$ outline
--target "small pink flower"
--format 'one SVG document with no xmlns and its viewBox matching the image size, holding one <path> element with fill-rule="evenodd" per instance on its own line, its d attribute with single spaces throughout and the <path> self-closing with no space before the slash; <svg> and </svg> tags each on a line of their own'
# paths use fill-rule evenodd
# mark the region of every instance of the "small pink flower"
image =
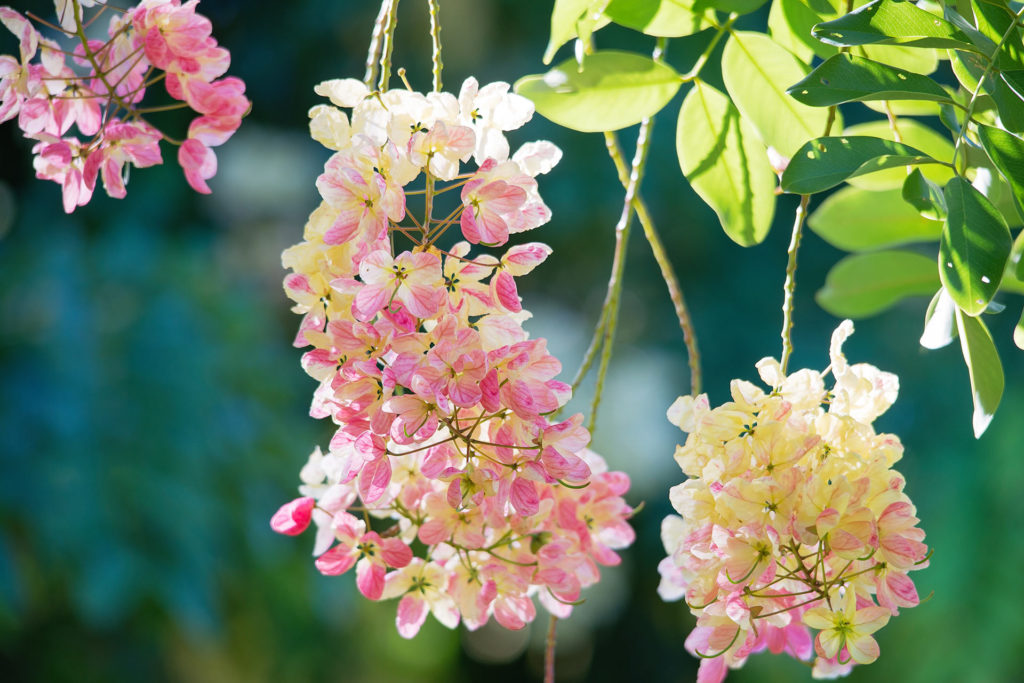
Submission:
<svg viewBox="0 0 1024 683">
<path fill-rule="evenodd" d="M 274 515 L 271 520 L 271 528 L 278 533 L 289 535 L 299 535 L 308 528 L 316 502 L 313 497 L 306 496 L 294 500 L 281 507 Z"/>
</svg>

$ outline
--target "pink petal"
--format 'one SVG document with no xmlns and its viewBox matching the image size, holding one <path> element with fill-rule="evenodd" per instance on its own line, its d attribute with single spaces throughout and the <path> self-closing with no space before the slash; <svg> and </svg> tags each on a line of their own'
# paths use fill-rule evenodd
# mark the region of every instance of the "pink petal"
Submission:
<svg viewBox="0 0 1024 683">
<path fill-rule="evenodd" d="M 282 506 L 273 516 L 270 523 L 273 530 L 279 533 L 289 535 L 299 535 L 309 526 L 315 504 L 315 499 L 307 496 L 296 499 Z"/>
<path fill-rule="evenodd" d="M 411 592 L 402 597 L 398 606 L 396 624 L 399 634 L 405 638 L 411 638 L 415 636 L 425 621 L 428 611 L 428 606 L 425 600 L 418 594 Z"/>
</svg>

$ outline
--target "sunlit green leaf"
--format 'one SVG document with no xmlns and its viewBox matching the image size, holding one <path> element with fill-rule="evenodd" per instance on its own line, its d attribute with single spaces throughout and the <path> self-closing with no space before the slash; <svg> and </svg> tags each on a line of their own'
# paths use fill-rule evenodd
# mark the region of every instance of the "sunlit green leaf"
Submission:
<svg viewBox="0 0 1024 683">
<path fill-rule="evenodd" d="M 987 428 L 1000 402 L 1004 388 L 1004 373 L 998 353 L 988 329 L 980 318 L 969 317 L 957 309 L 956 318 L 963 355 L 969 372 L 974 408 L 972 421 L 975 437 L 979 438 Z"/>
<path fill-rule="evenodd" d="M 569 59 L 544 74 L 522 77 L 515 85 L 516 92 L 532 100 L 540 114 L 560 125 L 583 132 L 597 132 L 614 130 L 635 124 L 659 111 L 673 97 L 682 83 L 678 73 L 668 65 L 645 56 L 622 51 L 599 51 L 586 57 L 583 71 L 579 72 L 575 60 Z"/>
<path fill-rule="evenodd" d="M 951 163 L 953 156 L 953 145 L 948 137 L 913 119 L 896 119 L 895 124 L 899 132 L 900 142 L 921 151 L 940 162 Z M 887 189 L 901 187 L 907 175 L 907 168 L 900 167 L 860 176 L 850 179 L 852 185 L 866 189 Z M 843 132 L 847 135 L 871 136 L 894 140 L 896 136 L 892 129 L 892 124 L 886 120 L 876 120 L 848 127 Z M 951 167 L 939 164 L 932 164 L 920 167 L 926 178 L 942 185 L 954 174 Z"/>
<path fill-rule="evenodd" d="M 998 128 L 978 124 L 979 139 L 992 162 L 1008 183 L 1013 192 L 1018 207 L 1024 210 L 1024 140 Z"/>
<path fill-rule="evenodd" d="M 941 223 L 923 217 L 904 200 L 899 189 L 880 191 L 867 191 L 852 187 L 845 187 L 828 196 L 808 218 L 808 225 L 818 235 L 834 246 L 847 251 L 863 251 L 915 242 L 937 240 L 941 232 Z"/>
<path fill-rule="evenodd" d="M 932 221 L 942 221 L 946 215 L 945 201 L 942 188 L 925 177 L 919 168 L 915 168 L 907 177 L 900 191 L 903 200 L 923 217 Z"/>
<path fill-rule="evenodd" d="M 931 301 L 926 312 L 924 329 L 920 341 L 922 347 L 934 350 L 945 347 L 957 338 L 956 312 L 957 307 L 944 288 L 940 288 Z"/>
<path fill-rule="evenodd" d="M 695 10 L 694 5 L 700 3 L 689 0 L 612 0 L 605 9 L 605 15 L 617 24 L 640 31 L 648 35 L 666 37 L 676 37 L 694 34 L 712 25 L 714 20 L 714 13 L 706 7 Z"/>
<path fill-rule="evenodd" d="M 951 23 L 917 7 L 913 3 L 896 0 L 877 0 L 837 19 L 817 25 L 813 30 L 813 35 L 824 42 L 839 46 L 852 46 L 878 43 L 933 48 L 947 48 L 974 51 L 981 51 L 966 34 Z"/>
<path fill-rule="evenodd" d="M 771 4 L 768 20 L 768 32 L 773 40 L 791 52 L 802 62 L 809 64 L 814 54 L 826 58 L 836 53 L 837 48 L 817 41 L 810 34 L 810 27 L 824 20 L 800 0 L 777 0 Z"/>
<path fill-rule="evenodd" d="M 560 47 L 579 36 L 581 21 L 585 33 L 589 33 L 608 23 L 608 19 L 601 17 L 601 10 L 608 0 L 555 0 L 551 18 L 550 37 L 543 59 L 544 64 L 549 64 Z"/>
<path fill-rule="evenodd" d="M 1013 339 L 1016 346 L 1024 351 L 1024 312 L 1022 312 L 1022 316 L 1016 325 L 1013 332 Z"/>
<path fill-rule="evenodd" d="M 900 251 L 882 251 L 851 255 L 838 262 L 828 274 L 823 288 L 817 292 L 816 299 L 820 306 L 837 317 L 862 318 L 877 314 L 909 296 L 932 294 L 940 285 L 934 260 L 915 253 Z"/>
<path fill-rule="evenodd" d="M 742 118 L 727 96 L 698 80 L 684 100 L 679 117 L 676 136 L 676 147 L 682 171 L 694 189 L 716 213 L 727 235 L 740 245 L 749 246 L 763 241 L 771 226 L 775 204 L 775 178 L 763 145 L 750 124 Z"/>
<path fill-rule="evenodd" d="M 982 313 L 998 289 L 1011 251 L 1011 236 L 1003 218 L 987 198 L 961 177 L 953 177 L 944 188 L 947 216 L 940 241 L 939 270 L 943 284 L 960 309 L 973 317 Z"/>
<path fill-rule="evenodd" d="M 817 66 L 807 77 L 790 87 L 787 92 L 796 99 L 805 104 L 822 107 L 854 101 L 875 100 L 927 100 L 945 102 L 952 101 L 944 89 L 929 77 L 847 54 L 837 54 Z"/>
<path fill-rule="evenodd" d="M 810 194 L 828 189 L 850 178 L 888 168 L 937 162 L 926 154 L 912 147 L 880 138 L 860 136 L 838 136 L 820 138 L 808 142 L 794 155 L 782 176 L 781 185 L 784 191 L 800 194 Z"/>
<path fill-rule="evenodd" d="M 939 61 L 939 51 L 935 49 L 894 45 L 873 44 L 856 47 L 852 49 L 853 54 L 867 58 L 909 71 L 924 75 L 933 73 L 938 67 Z"/>
<path fill-rule="evenodd" d="M 990 92 L 997 105 L 1000 123 L 1008 130 L 1017 133 L 1024 132 L 1024 103 L 1018 95 L 1009 85 L 1003 74 L 990 76 L 986 80 L 986 90 Z"/>
<path fill-rule="evenodd" d="M 997 67 L 1002 70 L 1024 69 L 1024 47 L 1019 30 L 1011 31 L 1007 36 L 1007 30 L 1016 20 L 1015 12 L 1002 0 L 971 0 L 970 4 L 974 14 L 977 29 L 995 44 L 1002 44 L 997 57 Z"/>
<path fill-rule="evenodd" d="M 1024 229 L 1017 236 L 1013 244 L 1009 263 L 1010 269 L 1010 275 L 1019 281 L 1024 282 Z"/>
</svg>

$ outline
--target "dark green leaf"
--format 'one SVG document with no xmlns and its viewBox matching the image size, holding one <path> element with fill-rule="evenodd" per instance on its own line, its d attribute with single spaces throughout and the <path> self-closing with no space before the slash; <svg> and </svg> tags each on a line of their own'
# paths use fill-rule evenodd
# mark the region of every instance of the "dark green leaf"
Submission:
<svg viewBox="0 0 1024 683">
<path fill-rule="evenodd" d="M 999 356 L 989 331 L 981 319 L 968 316 L 957 310 L 956 317 L 963 355 L 968 369 L 974 405 L 973 426 L 975 437 L 979 438 L 987 428 L 1000 402 L 1004 388 L 1004 374 Z"/>
<path fill-rule="evenodd" d="M 938 162 L 929 156 L 912 147 L 880 138 L 858 136 L 821 137 L 808 142 L 794 155 L 782 176 L 781 184 L 784 191 L 800 194 L 810 194 L 828 189 L 850 178 L 888 168 Z"/>
<path fill-rule="evenodd" d="M 828 117 L 827 110 L 801 104 L 786 94 L 786 87 L 806 76 L 807 70 L 791 53 L 764 34 L 740 31 L 732 34 L 724 49 L 722 60 L 722 76 L 730 96 L 742 115 L 751 122 L 767 147 L 771 147 L 782 157 L 790 157 L 806 141 L 823 133 Z"/>
<path fill-rule="evenodd" d="M 852 187 L 844 187 L 827 197 L 822 204 L 808 217 L 808 225 L 818 235 L 834 246 L 847 251 L 859 251 L 876 249 L 914 242 L 937 240 L 941 232 L 941 223 L 923 217 L 902 198 L 900 190 L 868 191 Z"/>
<path fill-rule="evenodd" d="M 814 106 L 829 106 L 854 101 L 879 100 L 928 100 L 942 102 L 952 102 L 945 90 L 929 77 L 900 69 L 866 59 L 842 53 L 829 58 L 817 67 L 805 78 L 788 89 L 788 93 L 802 103 Z"/>
<path fill-rule="evenodd" d="M 1024 281 L 1024 229 L 1018 235 L 1013 244 L 1011 251 L 1010 261 L 1009 265 L 1011 266 L 1010 275 L 1019 281 Z"/>
<path fill-rule="evenodd" d="M 945 201 L 942 188 L 924 176 L 919 168 L 915 168 L 907 177 L 902 187 L 901 194 L 903 200 L 913 207 L 922 217 L 935 221 L 944 220 L 946 213 Z"/>
<path fill-rule="evenodd" d="M 892 306 L 905 297 L 930 294 L 940 286 L 933 260 L 915 253 L 899 251 L 881 251 L 848 256 L 835 265 L 828 274 L 824 287 L 816 293 L 816 299 L 820 306 L 830 313 L 839 317 L 862 318 L 876 314 Z"/>
<path fill-rule="evenodd" d="M 1024 71 L 1011 71 L 1009 72 L 1002 72 L 1001 77 L 1015 94 L 1020 98 L 1024 100 Z"/>
<path fill-rule="evenodd" d="M 627 52 L 613 51 L 599 51 L 586 57 L 583 71 L 579 73 L 575 59 L 568 59 L 545 74 L 522 77 L 515 85 L 516 92 L 532 100 L 540 114 L 560 125 L 584 132 L 597 132 L 614 130 L 638 123 L 643 119 L 656 113 L 674 96 L 681 84 L 681 77 L 668 65 L 645 56 Z"/>
<path fill-rule="evenodd" d="M 976 47 L 965 33 L 949 22 L 919 8 L 912 3 L 896 0 L 877 0 L 837 19 L 814 26 L 813 35 L 824 42 L 839 46 L 852 46 L 877 43 L 922 47 L 958 49 L 979 52 L 980 48 Z"/>
<path fill-rule="evenodd" d="M 676 136 L 676 147 L 682 171 L 694 189 L 717 214 L 724 230 L 731 239 L 745 247 L 762 242 L 771 227 L 775 203 L 775 178 L 764 147 L 753 128 L 739 113 L 724 94 L 698 80 L 685 98 L 680 111 Z"/>
<path fill-rule="evenodd" d="M 923 347 L 934 350 L 945 347 L 957 338 L 956 316 L 957 307 L 944 288 L 940 288 L 930 302 L 926 312 L 925 323 L 920 342 Z"/>
<path fill-rule="evenodd" d="M 1011 249 L 1011 236 L 1003 218 L 987 198 L 965 180 L 958 176 L 951 179 L 944 188 L 947 216 L 940 241 L 939 270 L 943 284 L 960 309 L 972 316 L 982 313 L 998 289 Z"/>
<path fill-rule="evenodd" d="M 693 0 L 612 0 L 605 9 L 605 15 L 618 24 L 653 36 L 672 37 L 691 35 L 713 25 L 714 16 L 710 9 L 695 9 Z"/>
<path fill-rule="evenodd" d="M 1013 192 L 1018 208 L 1024 212 L 1024 140 L 998 128 L 978 124 L 978 130 L 980 141 L 992 162 L 1006 180 Z"/>
<path fill-rule="evenodd" d="M 991 74 L 986 80 L 986 88 L 991 94 L 996 104 L 999 114 L 1000 123 L 1008 130 L 1017 133 L 1024 132 L 1024 102 L 1010 86 L 1002 75 Z"/>
</svg>

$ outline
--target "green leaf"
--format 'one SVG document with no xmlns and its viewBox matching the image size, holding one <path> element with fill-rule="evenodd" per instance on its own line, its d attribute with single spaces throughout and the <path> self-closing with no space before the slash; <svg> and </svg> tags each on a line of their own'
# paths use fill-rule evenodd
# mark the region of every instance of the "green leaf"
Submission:
<svg viewBox="0 0 1024 683">
<path fill-rule="evenodd" d="M 1013 332 L 1013 339 L 1016 346 L 1024 351 L 1024 312 L 1022 312 L 1022 317 L 1016 325 Z"/>
<path fill-rule="evenodd" d="M 922 152 L 912 147 L 881 138 L 858 136 L 820 137 L 803 145 L 790 161 L 780 181 L 783 191 L 801 194 L 811 194 L 828 189 L 850 178 L 888 168 L 938 162 Z"/>
<path fill-rule="evenodd" d="M 996 103 L 999 114 L 999 120 L 1003 127 L 1010 131 L 1017 133 L 1024 132 L 1024 102 L 1005 80 L 1004 74 L 992 74 L 986 80 L 986 88 L 991 94 Z"/>
<path fill-rule="evenodd" d="M 967 316 L 957 309 L 956 318 L 963 355 L 968 369 L 973 398 L 974 408 L 972 423 L 975 437 L 979 438 L 987 428 L 1000 402 L 1004 388 L 1004 373 L 998 353 L 988 329 L 981 319 Z"/>
<path fill-rule="evenodd" d="M 978 124 L 979 139 L 992 162 L 1007 182 L 1012 190 L 1018 209 L 1024 212 L 1024 140 L 998 128 Z"/>
<path fill-rule="evenodd" d="M 875 44 L 860 46 L 853 48 L 854 54 L 893 66 L 924 75 L 932 74 L 938 67 L 940 59 L 938 50 L 918 47 L 906 47 L 898 45 L 887 45 Z"/>
<path fill-rule="evenodd" d="M 929 77 L 869 60 L 845 54 L 837 54 L 816 67 L 807 77 L 790 87 L 787 92 L 801 103 L 819 107 L 835 105 L 853 101 L 878 100 L 928 100 L 940 102 L 953 102 L 945 90 Z"/>
<path fill-rule="evenodd" d="M 998 289 L 1011 251 L 1011 236 L 1003 218 L 987 198 L 965 180 L 958 176 L 951 179 L 944 188 L 947 216 L 940 241 L 939 270 L 943 284 L 960 309 L 973 317 L 982 313 Z"/>
<path fill-rule="evenodd" d="M 665 37 L 678 37 L 694 34 L 714 24 L 714 13 L 708 9 L 695 9 L 693 0 L 612 0 L 605 9 L 605 15 L 617 24 L 654 36 Z"/>
<path fill-rule="evenodd" d="M 949 22 L 919 8 L 912 3 L 896 0 L 877 0 L 837 19 L 814 26 L 813 35 L 823 42 L 839 46 L 853 46 L 878 43 L 930 48 L 948 48 L 980 52 L 965 33 Z"/>
<path fill-rule="evenodd" d="M 608 0 L 555 0 L 551 17 L 550 38 L 543 57 L 543 64 L 550 64 L 558 49 L 566 43 L 578 37 L 582 31 L 587 36 L 609 22 L 606 18 L 601 18 L 601 11 Z"/>
<path fill-rule="evenodd" d="M 1004 42 L 1003 38 L 1009 28 L 1016 20 L 1015 12 L 1002 0 L 971 0 L 971 5 L 978 30 L 995 44 L 1003 43 L 998 53 L 996 66 L 1003 70 L 1017 70 L 1024 69 L 1024 47 L 1019 30 L 1012 31 Z"/>
<path fill-rule="evenodd" d="M 766 0 L 702 0 L 697 6 L 708 6 L 726 12 L 734 12 L 738 14 L 746 14 L 752 12 L 765 4 Z"/>
<path fill-rule="evenodd" d="M 903 200 L 911 206 L 923 217 L 932 221 L 940 221 L 945 219 L 946 213 L 945 201 L 942 188 L 925 177 L 919 168 L 915 168 L 907 177 L 900 192 Z"/>
<path fill-rule="evenodd" d="M 847 256 L 836 264 L 827 275 L 824 287 L 816 293 L 816 299 L 820 306 L 830 313 L 839 317 L 862 318 L 877 314 L 909 296 L 928 295 L 935 291 L 940 285 L 933 260 L 915 253 L 900 251 L 880 251 Z"/>
<path fill-rule="evenodd" d="M 1002 72 L 1001 77 L 1009 87 L 1019 98 L 1024 99 L 1024 71 L 1013 71 L 1011 72 Z"/>
<path fill-rule="evenodd" d="M 599 51 L 587 56 L 581 73 L 574 59 L 566 60 L 545 74 L 522 77 L 515 85 L 515 92 L 532 100 L 540 114 L 562 126 L 585 132 L 611 131 L 638 123 L 662 109 L 675 94 L 681 85 L 681 78 L 675 70 L 662 62 L 634 53 L 615 51 Z"/>
<path fill-rule="evenodd" d="M 696 192 L 716 213 L 727 235 L 740 245 L 749 246 L 764 240 L 771 226 L 775 204 L 775 178 L 764 147 L 750 124 L 742 118 L 727 96 L 697 79 L 684 100 L 679 116 L 676 137 L 676 147 L 682 171 Z"/>
<path fill-rule="evenodd" d="M 828 196 L 808 218 L 808 225 L 817 234 L 835 247 L 848 251 L 863 251 L 915 242 L 937 240 L 941 232 L 941 224 L 924 218 L 902 198 L 900 190 L 868 191 L 851 187 L 845 187 Z"/>
<path fill-rule="evenodd" d="M 939 162 L 951 163 L 953 156 L 953 147 L 948 137 L 913 119 L 896 119 L 896 125 L 900 135 L 900 142 L 921 151 Z M 901 167 L 852 178 L 850 184 L 865 189 L 887 189 L 901 187 L 907 176 L 907 170 Z M 890 123 L 885 120 L 877 120 L 851 126 L 844 130 L 845 135 L 870 136 L 893 140 L 895 136 Z M 921 169 L 926 178 L 942 185 L 954 174 L 950 166 L 938 164 L 929 164 Z"/>
<path fill-rule="evenodd" d="M 786 94 L 786 87 L 806 76 L 807 70 L 791 53 L 764 34 L 749 32 L 734 32 L 725 46 L 722 59 L 722 74 L 725 85 L 737 108 L 754 126 L 765 145 L 784 157 L 791 157 L 804 142 L 823 133 L 828 119 L 828 111 L 799 103 Z"/>
<path fill-rule="evenodd" d="M 957 307 L 944 288 L 940 288 L 931 301 L 926 312 L 924 329 L 920 341 L 922 347 L 934 350 L 945 347 L 957 338 L 956 312 Z"/>
<path fill-rule="evenodd" d="M 1010 275 L 1019 281 L 1024 281 L 1024 229 L 1018 235 L 1012 246 L 1009 264 L 1010 268 Z"/>
<path fill-rule="evenodd" d="M 768 32 L 772 39 L 795 55 L 801 62 L 809 63 L 816 53 L 824 59 L 836 53 L 836 47 L 826 45 L 812 38 L 810 34 L 810 27 L 824 19 L 800 0 L 777 0 L 771 4 L 768 20 Z"/>
</svg>

